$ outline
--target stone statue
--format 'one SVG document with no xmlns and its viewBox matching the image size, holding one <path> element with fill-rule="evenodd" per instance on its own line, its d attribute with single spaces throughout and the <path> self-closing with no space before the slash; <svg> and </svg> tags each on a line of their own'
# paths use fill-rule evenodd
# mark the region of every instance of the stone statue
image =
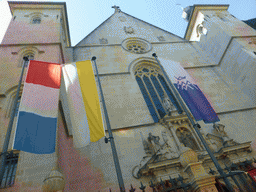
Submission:
<svg viewBox="0 0 256 192">
<path fill-rule="evenodd" d="M 170 100 L 167 96 L 168 95 L 165 95 L 162 101 L 163 101 L 163 104 L 166 110 L 168 115 L 171 116 L 171 112 L 175 111 L 176 109 L 172 102 Z"/>
<path fill-rule="evenodd" d="M 168 139 L 168 135 L 166 130 L 164 131 L 162 131 L 162 137 L 164 142 L 163 147 L 163 149 L 167 151 L 167 154 L 166 152 L 165 156 L 167 159 L 177 158 L 179 156 L 173 149 L 173 143 L 170 142 L 170 139 Z"/>
<path fill-rule="evenodd" d="M 144 149 L 146 156 L 143 157 L 139 165 L 135 166 L 132 171 L 132 173 L 133 177 L 139 179 L 141 176 L 141 171 L 142 169 L 146 169 L 147 165 L 147 164 L 160 161 L 163 158 L 167 159 L 176 158 L 178 157 L 178 154 L 174 152 L 171 148 L 169 144 L 169 138 L 168 140 L 166 131 L 162 131 L 162 135 L 164 142 L 162 145 L 160 142 L 160 138 L 161 137 L 152 135 L 150 132 L 146 140 L 144 138 L 141 132 L 140 132 Z"/>
<path fill-rule="evenodd" d="M 213 126 L 213 127 L 217 132 L 222 139 L 222 145 L 225 147 L 232 146 L 238 144 L 237 142 L 233 141 L 233 139 L 229 138 L 229 137 L 225 131 L 224 132 L 225 125 L 219 124 L 214 123 Z"/>
</svg>

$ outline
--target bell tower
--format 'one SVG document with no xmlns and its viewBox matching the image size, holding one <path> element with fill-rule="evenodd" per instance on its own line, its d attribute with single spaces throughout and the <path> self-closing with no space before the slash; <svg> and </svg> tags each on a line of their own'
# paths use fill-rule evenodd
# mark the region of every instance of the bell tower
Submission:
<svg viewBox="0 0 256 192">
<path fill-rule="evenodd" d="M 236 87 L 244 92 L 248 97 L 248 103 L 255 103 L 253 93 L 255 89 L 255 75 L 256 70 L 254 64 L 256 61 L 256 30 L 252 28 L 244 22 L 236 18 L 228 12 L 229 5 L 194 5 L 184 9 L 183 14 L 184 19 L 189 22 L 184 38 L 190 41 L 195 41 L 194 45 L 205 57 L 209 64 L 215 66 L 216 75 L 220 76 L 228 87 Z M 252 107 L 249 104 L 242 107 L 244 109 Z M 250 73 L 245 69 L 251 69 Z"/>
<path fill-rule="evenodd" d="M 36 60 L 55 63 L 62 63 L 69 62 L 69 58 L 73 58 L 69 54 L 70 41 L 67 16 L 66 5 L 65 3 L 46 2 L 27 2 L 9 1 L 6 7 L 7 9 L 9 4 L 10 22 L 6 30 L 5 34 L 0 45 L 0 130 L 0 153 L 2 151 L 11 114 L 13 108 L 18 109 L 18 105 L 14 107 L 14 102 L 21 73 L 23 64 L 23 57 L 26 56 L 31 60 L 35 59 Z M 11 151 L 15 155 L 19 154 L 20 158 L 15 160 L 16 164 L 12 166 L 17 166 L 17 170 L 13 172 L 9 178 L 3 177 L 3 180 L 6 179 L 7 186 L 2 183 L 1 188 L 10 187 L 11 183 L 8 179 L 16 179 L 17 186 L 21 186 L 23 182 L 25 187 L 33 187 L 34 191 L 38 191 L 44 180 L 50 172 L 57 158 L 56 152 L 49 157 L 42 155 L 42 162 L 46 162 L 48 157 L 49 162 L 48 165 L 44 164 L 41 168 L 38 168 L 40 163 L 33 161 L 28 163 L 26 159 L 34 159 L 36 155 L 15 150 L 12 150 L 12 145 L 17 117 L 15 116 L 10 140 L 8 146 L 8 153 Z M 29 179 L 28 173 L 39 169 L 46 170 L 42 175 Z M 10 169 L 7 165 L 4 170 Z M 22 93 L 22 85 L 19 97 Z"/>
</svg>

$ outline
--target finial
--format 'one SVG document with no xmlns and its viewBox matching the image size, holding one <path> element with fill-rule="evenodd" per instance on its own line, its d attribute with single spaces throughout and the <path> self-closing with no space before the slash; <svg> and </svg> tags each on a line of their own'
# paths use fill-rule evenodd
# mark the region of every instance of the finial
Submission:
<svg viewBox="0 0 256 192">
<path fill-rule="evenodd" d="M 118 12 L 119 13 L 121 11 L 119 6 L 114 5 L 114 6 L 111 7 L 115 9 L 115 13 Z"/>
</svg>

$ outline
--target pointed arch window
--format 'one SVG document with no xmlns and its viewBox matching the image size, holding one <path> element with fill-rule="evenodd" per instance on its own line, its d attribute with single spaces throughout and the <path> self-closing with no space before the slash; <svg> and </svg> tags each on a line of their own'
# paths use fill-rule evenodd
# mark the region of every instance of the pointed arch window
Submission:
<svg viewBox="0 0 256 192">
<path fill-rule="evenodd" d="M 169 87 L 165 79 L 159 69 L 151 65 L 143 65 L 136 68 L 135 73 L 135 77 L 146 103 L 154 121 L 155 122 L 157 122 L 166 115 L 167 112 L 162 102 L 166 94 L 170 100 L 176 108 L 180 114 L 181 112 L 182 114 L 182 110 L 179 105 Z"/>
</svg>

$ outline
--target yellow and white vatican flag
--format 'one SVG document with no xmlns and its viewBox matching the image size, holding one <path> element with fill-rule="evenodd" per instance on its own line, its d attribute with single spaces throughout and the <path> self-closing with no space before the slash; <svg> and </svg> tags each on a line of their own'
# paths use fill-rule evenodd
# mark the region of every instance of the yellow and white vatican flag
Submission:
<svg viewBox="0 0 256 192">
<path fill-rule="evenodd" d="M 70 120 L 71 122 L 74 145 L 77 149 L 86 146 L 91 142 L 95 142 L 105 136 L 105 131 L 103 125 L 102 114 L 100 106 L 99 97 L 97 90 L 96 83 L 91 60 L 85 61 L 80 61 L 67 64 L 62 67 L 63 81 L 63 87 L 66 87 L 64 92 L 66 100 L 66 104 L 69 109 Z"/>
</svg>

